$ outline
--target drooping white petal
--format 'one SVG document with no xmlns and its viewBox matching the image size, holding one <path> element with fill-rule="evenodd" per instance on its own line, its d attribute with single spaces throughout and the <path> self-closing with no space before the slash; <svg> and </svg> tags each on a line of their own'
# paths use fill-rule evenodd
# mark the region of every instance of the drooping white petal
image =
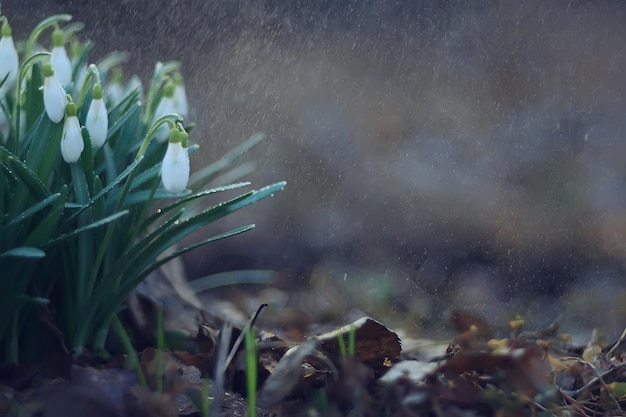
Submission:
<svg viewBox="0 0 626 417">
<path fill-rule="evenodd" d="M 81 132 L 81 130 L 78 118 L 75 115 L 66 117 L 63 128 L 61 143 L 61 152 L 64 160 L 68 163 L 72 163 L 78 161 L 82 152 L 84 149 L 84 144 Z"/>
<path fill-rule="evenodd" d="M 64 46 L 57 46 L 52 48 L 49 62 L 53 65 L 55 72 L 55 76 L 59 81 L 63 87 L 67 86 L 71 83 L 72 69 L 71 63 Z"/>
<path fill-rule="evenodd" d="M 163 96 L 160 101 L 155 111 L 152 123 L 154 123 L 160 118 L 168 114 L 172 114 L 177 113 L 173 97 Z M 168 139 L 169 133 L 169 129 L 168 124 L 164 123 L 159 126 L 153 137 L 160 143 L 164 142 Z"/>
<path fill-rule="evenodd" d="M 170 192 L 177 193 L 186 189 L 189 178 L 190 166 L 187 148 L 184 148 L 181 143 L 173 143 L 169 142 L 162 164 L 162 181 L 165 189 Z"/>
<path fill-rule="evenodd" d="M 66 94 L 58 79 L 52 75 L 45 78 L 43 92 L 44 104 L 46 112 L 51 121 L 58 123 L 62 120 L 65 114 L 65 109 L 68 102 Z"/>
<path fill-rule="evenodd" d="M 102 146 L 106 140 L 108 129 L 108 116 L 106 107 L 103 98 L 92 100 L 85 120 L 85 124 L 90 136 L 92 145 L 94 148 L 98 148 Z"/>
<path fill-rule="evenodd" d="M 0 87 L 0 98 L 5 97 L 8 91 L 12 89 L 17 79 L 19 67 L 18 56 L 13 40 L 11 36 L 3 36 L 0 40 L 0 82 L 7 77 L 5 82 Z"/>
</svg>

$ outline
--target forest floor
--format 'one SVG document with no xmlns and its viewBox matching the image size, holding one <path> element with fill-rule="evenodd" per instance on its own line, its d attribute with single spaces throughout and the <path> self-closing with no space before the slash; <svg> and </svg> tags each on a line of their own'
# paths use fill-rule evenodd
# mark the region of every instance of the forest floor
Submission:
<svg viewBox="0 0 626 417">
<path fill-rule="evenodd" d="M 1 370 L 0 415 L 27 417 L 36 416 L 54 417 L 86 415 L 107 417 L 216 415 L 235 416 L 470 416 L 623 416 L 626 405 L 626 337 L 607 342 L 592 331 L 586 344 L 574 345 L 570 336 L 560 331 L 558 321 L 537 331 L 527 331 L 524 319 L 510 320 L 506 334 L 498 334 L 488 319 L 459 308 L 448 317 L 456 335 L 438 340 L 420 338 L 403 328 L 391 329 L 375 318 L 361 317 L 339 327 L 326 325 L 328 317 L 307 315 L 306 302 L 299 310 L 263 306 L 252 291 L 240 290 L 218 294 L 208 291 L 196 297 L 187 283 L 164 270 L 139 286 L 123 316 L 135 348 L 141 373 L 136 370 L 113 336 L 110 345 L 111 357 L 52 355 L 49 363 L 26 367 L 5 367 Z M 164 307 L 166 343 L 158 341 L 156 304 Z M 257 336 L 254 350 L 239 336 L 250 325 Z M 288 294 L 277 288 L 265 288 L 278 303 Z M 257 321 L 248 318 L 242 311 L 258 309 Z M 307 292 L 311 300 L 324 299 L 324 295 Z M 256 407 L 252 415 L 247 408 Z"/>
</svg>

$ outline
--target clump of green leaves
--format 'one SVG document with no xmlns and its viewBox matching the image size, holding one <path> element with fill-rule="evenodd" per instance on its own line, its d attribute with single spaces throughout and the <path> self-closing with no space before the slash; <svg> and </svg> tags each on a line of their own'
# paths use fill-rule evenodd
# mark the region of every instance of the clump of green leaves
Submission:
<svg viewBox="0 0 626 417">
<path fill-rule="evenodd" d="M 187 142 L 187 133 L 191 128 L 180 114 L 187 113 L 186 104 L 164 110 L 164 100 L 187 98 L 170 94 L 172 87 L 183 87 L 178 62 L 157 63 L 144 101 L 141 82 L 135 77 L 126 85 L 121 84 L 120 62 L 124 55 L 114 54 L 95 65 L 86 65 L 91 44 L 78 41 L 79 24 L 68 24 L 61 30 L 60 25 L 72 18 L 68 15 L 58 15 L 47 19 L 37 26 L 26 42 L 18 78 L 11 69 L 5 75 L 0 65 L 0 176 L 0 361 L 18 362 L 21 354 L 35 360 L 44 340 L 78 354 L 85 349 L 103 349 L 108 330 L 132 290 L 155 269 L 173 258 L 210 242 L 249 230 L 253 225 L 244 226 L 173 251 L 165 252 L 191 233 L 233 212 L 274 194 L 286 185 L 282 182 L 244 193 L 207 209 L 197 210 L 204 197 L 248 186 L 243 182 L 203 189 L 204 185 L 231 168 L 238 157 L 262 138 L 256 135 L 222 159 L 196 171 L 184 191 L 174 192 L 165 188 L 163 160 L 169 146 L 175 142 L 178 151 L 191 155 L 198 147 Z M 62 61 L 64 52 L 56 49 L 70 43 L 71 47 L 71 83 L 63 85 L 70 110 L 63 116 L 78 118 L 79 133 L 66 127 L 66 123 L 51 121 L 49 100 L 43 100 L 50 70 L 44 75 L 45 64 Z M 91 129 L 95 124 L 89 110 L 93 102 L 100 99 L 106 104 L 107 127 L 104 144 Z M 73 155 L 81 154 L 75 163 L 61 154 L 61 144 L 70 135 L 80 148 L 73 147 Z M 39 46 L 38 37 L 49 28 L 53 28 L 52 52 L 48 53 Z M 5 36 L 11 30 L 2 29 L 1 53 Z M 159 138 L 164 127 L 166 132 L 165 141 Z"/>
</svg>

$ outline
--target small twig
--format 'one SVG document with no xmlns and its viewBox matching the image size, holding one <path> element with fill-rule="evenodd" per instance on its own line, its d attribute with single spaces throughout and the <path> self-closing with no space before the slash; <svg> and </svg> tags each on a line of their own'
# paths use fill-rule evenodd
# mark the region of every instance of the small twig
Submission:
<svg viewBox="0 0 626 417">
<path fill-rule="evenodd" d="M 575 359 L 580 363 L 589 366 L 594 372 L 596 376 L 580 388 L 573 391 L 566 392 L 563 390 L 560 391 L 564 394 L 571 395 L 572 398 L 577 398 L 584 392 L 592 390 L 595 386 L 599 385 L 606 390 L 607 394 L 616 405 L 618 410 L 622 411 L 619 401 L 611 394 L 609 387 L 605 383 L 604 379 L 621 370 L 626 368 L 626 363 L 621 364 L 610 369 L 600 374 L 592 364 L 579 358 Z"/>
<path fill-rule="evenodd" d="M 565 390 L 560 390 L 560 392 L 564 399 L 569 403 L 584 417 L 589 417 L 585 412 L 582 407 L 576 400 L 576 399 L 571 396 L 564 391 Z"/>
<path fill-rule="evenodd" d="M 230 364 L 234 358 L 239 349 L 239 347 L 243 341 L 245 337 L 246 332 L 248 332 L 254 325 L 258 317 L 263 309 L 269 305 L 264 303 L 265 304 L 261 304 L 255 313 L 250 319 L 246 325 L 242 330 L 240 334 L 233 345 L 230 351 L 229 355 L 226 359 L 225 365 L 225 369 L 229 367 Z"/>
<path fill-rule="evenodd" d="M 612 357 L 614 352 L 620 347 L 624 344 L 624 342 L 626 339 L 626 327 L 623 332 L 616 343 L 615 343 L 607 353 L 607 357 Z"/>
</svg>

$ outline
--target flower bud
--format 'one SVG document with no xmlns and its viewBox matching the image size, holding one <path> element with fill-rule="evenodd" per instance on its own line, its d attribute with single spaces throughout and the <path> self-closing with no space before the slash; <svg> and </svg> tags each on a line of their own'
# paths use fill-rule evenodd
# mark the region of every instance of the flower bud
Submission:
<svg viewBox="0 0 626 417">
<path fill-rule="evenodd" d="M 187 133 L 174 128 L 170 130 L 168 147 L 162 163 L 162 181 L 165 189 L 172 193 L 177 193 L 186 189 L 189 178 L 190 166 L 187 147 L 182 144 L 187 141 Z"/>
<path fill-rule="evenodd" d="M 14 86 L 18 76 L 19 67 L 18 58 L 18 54 L 13 41 L 12 34 L 12 30 L 6 18 L 2 17 L 3 22 L 1 32 L 2 36 L 0 40 L 0 99 L 4 98 L 6 95 Z"/>
<path fill-rule="evenodd" d="M 61 152 L 64 160 L 68 163 L 72 163 L 78 161 L 82 152 L 84 149 L 84 144 L 79 121 L 76 115 L 77 113 L 77 109 L 75 103 L 71 102 L 67 105 L 66 112 L 66 116 L 63 128 L 61 142 Z"/>
<path fill-rule="evenodd" d="M 108 116 L 106 106 L 103 97 L 103 90 L 101 84 L 96 83 L 93 89 L 92 100 L 89 107 L 85 122 L 85 127 L 89 133 L 92 145 L 94 148 L 98 148 L 102 146 L 106 140 L 108 129 Z"/>
<path fill-rule="evenodd" d="M 68 101 L 65 91 L 59 81 L 54 75 L 54 68 L 50 63 L 46 63 L 43 68 L 44 78 L 45 76 L 43 90 L 44 105 L 46 112 L 51 121 L 58 123 L 63 119 Z"/>
<path fill-rule="evenodd" d="M 72 68 L 71 63 L 64 45 L 63 39 L 64 35 L 62 29 L 56 28 L 52 34 L 53 46 L 51 51 L 50 62 L 53 66 L 55 70 L 55 75 L 63 87 L 68 86 L 72 80 Z"/>
</svg>

